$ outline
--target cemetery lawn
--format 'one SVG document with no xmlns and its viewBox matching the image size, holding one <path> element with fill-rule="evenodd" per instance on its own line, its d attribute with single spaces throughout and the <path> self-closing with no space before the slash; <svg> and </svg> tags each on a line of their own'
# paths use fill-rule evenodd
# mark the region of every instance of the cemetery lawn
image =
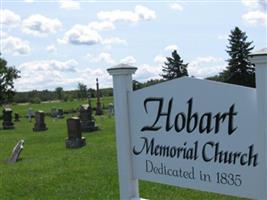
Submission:
<svg viewBox="0 0 267 200">
<path fill-rule="evenodd" d="M 67 135 L 66 122 L 67 117 L 76 114 L 71 114 L 62 119 L 56 120 L 46 116 L 46 123 L 49 130 L 42 132 L 33 132 L 34 119 L 31 123 L 23 116 L 20 121 L 15 123 L 15 129 L 11 130 L 4 130 L 0 129 L 0 200 L 18 200 L 22 199 L 29 200 L 107 200 L 119 199 L 119 191 L 115 136 L 114 117 L 110 118 L 106 115 L 100 117 L 96 117 L 96 121 L 102 130 L 96 132 L 83 134 L 86 139 L 87 145 L 79 149 L 66 149 L 64 141 Z M 186 189 L 183 189 L 171 186 L 140 181 L 140 196 L 152 200 L 237 200 L 238 198 Z M 60 107 L 64 109 L 77 108 L 80 104 L 85 102 L 58 102 L 54 103 L 46 103 L 31 105 L 17 105 L 13 106 L 13 112 L 17 112 L 22 116 L 26 115 L 27 108 L 31 106 L 34 109 L 40 109 L 49 112 L 52 107 Z M 12 149 L 20 139 L 25 139 L 24 149 L 21 154 L 21 158 L 16 164 L 9 164 L 5 161 L 10 157 Z M 108 98 L 103 100 L 106 105 L 113 99 Z"/>
</svg>

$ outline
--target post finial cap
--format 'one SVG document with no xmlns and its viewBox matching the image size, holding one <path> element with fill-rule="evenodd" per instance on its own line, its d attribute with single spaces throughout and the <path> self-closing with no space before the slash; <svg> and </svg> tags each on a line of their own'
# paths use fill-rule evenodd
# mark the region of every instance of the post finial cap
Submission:
<svg viewBox="0 0 267 200">
<path fill-rule="evenodd" d="M 119 64 L 111 68 L 108 68 L 107 70 L 110 75 L 129 75 L 134 74 L 137 69 L 136 67 L 128 65 L 129 64 Z"/>
</svg>

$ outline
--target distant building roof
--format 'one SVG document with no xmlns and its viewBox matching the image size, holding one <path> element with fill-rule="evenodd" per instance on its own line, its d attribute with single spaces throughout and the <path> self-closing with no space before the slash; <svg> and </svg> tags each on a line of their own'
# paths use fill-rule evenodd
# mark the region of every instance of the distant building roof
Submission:
<svg viewBox="0 0 267 200">
<path fill-rule="evenodd" d="M 256 51 L 251 54 L 251 56 L 256 56 L 267 55 L 267 48 L 263 48 L 263 49 Z"/>
</svg>

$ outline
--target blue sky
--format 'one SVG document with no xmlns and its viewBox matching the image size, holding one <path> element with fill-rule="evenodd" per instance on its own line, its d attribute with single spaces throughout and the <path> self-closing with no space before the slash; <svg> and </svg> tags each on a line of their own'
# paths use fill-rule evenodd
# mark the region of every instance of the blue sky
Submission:
<svg viewBox="0 0 267 200">
<path fill-rule="evenodd" d="M 188 70 L 190 76 L 201 78 L 214 75 L 221 71 L 225 68 L 228 56 L 225 50 L 228 44 L 227 37 L 232 29 L 237 26 L 247 33 L 248 41 L 254 41 L 255 50 L 261 49 L 267 46 L 266 32 L 267 24 L 267 2 L 262 0 L 218 1 L 136 1 L 132 2 L 106 1 L 93 2 L 65 0 L 53 1 L 21 0 L 22 1 L 2 0 L 0 17 L 1 29 L 1 49 L 2 57 L 21 71 L 21 78 L 15 81 L 15 88 L 19 91 L 26 91 L 36 89 L 40 90 L 47 89 L 52 90 L 60 86 L 65 90 L 77 88 L 78 82 L 84 83 L 89 87 L 95 88 L 95 79 L 99 77 L 100 87 L 112 87 L 112 81 L 105 69 L 121 63 L 126 63 L 139 68 L 133 78 L 142 82 L 152 78 L 159 78 L 165 57 L 171 55 L 172 50 L 176 49 L 184 61 L 189 64 Z"/>
</svg>

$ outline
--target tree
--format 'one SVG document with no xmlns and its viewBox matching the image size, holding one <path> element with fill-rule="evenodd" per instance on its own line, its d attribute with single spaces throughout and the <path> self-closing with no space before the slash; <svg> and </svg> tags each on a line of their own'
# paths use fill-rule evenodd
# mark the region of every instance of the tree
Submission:
<svg viewBox="0 0 267 200">
<path fill-rule="evenodd" d="M 89 94 L 91 98 L 95 98 L 96 96 L 96 90 L 95 90 L 91 88 L 88 89 L 88 94 Z"/>
<path fill-rule="evenodd" d="M 18 71 L 15 67 L 11 67 L 7 66 L 7 61 L 0 57 L 0 105 L 10 101 L 14 95 L 15 94 L 14 87 L 14 80 L 20 77 L 19 75 L 20 71 Z M 1 57 L 1 53 L 0 55 Z"/>
<path fill-rule="evenodd" d="M 83 98 L 87 98 L 87 94 L 88 96 L 87 91 L 87 86 L 81 83 L 78 83 L 78 98 L 81 98 L 79 99 Z"/>
<path fill-rule="evenodd" d="M 255 87 L 255 69 L 254 65 L 250 62 L 249 57 L 249 55 L 254 48 L 252 45 L 253 42 L 248 42 L 247 39 L 246 33 L 241 31 L 238 27 L 235 27 L 231 32 L 228 39 L 229 43 L 229 46 L 227 46 L 227 50 L 225 51 L 229 54 L 230 58 L 226 61 L 228 62 L 228 66 L 225 71 L 220 75 L 224 77 L 226 83 L 227 82 L 234 84 L 242 85 L 251 87 Z"/>
<path fill-rule="evenodd" d="M 63 88 L 61 87 L 57 87 L 55 90 L 56 95 L 58 100 L 62 100 L 63 98 Z"/>
<path fill-rule="evenodd" d="M 159 75 L 165 79 L 166 80 L 170 80 L 176 78 L 178 78 L 184 76 L 188 76 L 187 68 L 188 64 L 189 63 L 185 64 L 184 65 L 183 61 L 179 55 L 175 49 L 172 53 L 172 57 L 166 57 L 167 60 L 168 61 L 163 63 L 167 66 L 163 66 L 162 72 L 164 73 Z"/>
<path fill-rule="evenodd" d="M 140 82 L 135 80 L 132 81 L 133 89 L 133 90 L 137 90 L 142 88 L 143 86 L 144 85 Z"/>
</svg>

